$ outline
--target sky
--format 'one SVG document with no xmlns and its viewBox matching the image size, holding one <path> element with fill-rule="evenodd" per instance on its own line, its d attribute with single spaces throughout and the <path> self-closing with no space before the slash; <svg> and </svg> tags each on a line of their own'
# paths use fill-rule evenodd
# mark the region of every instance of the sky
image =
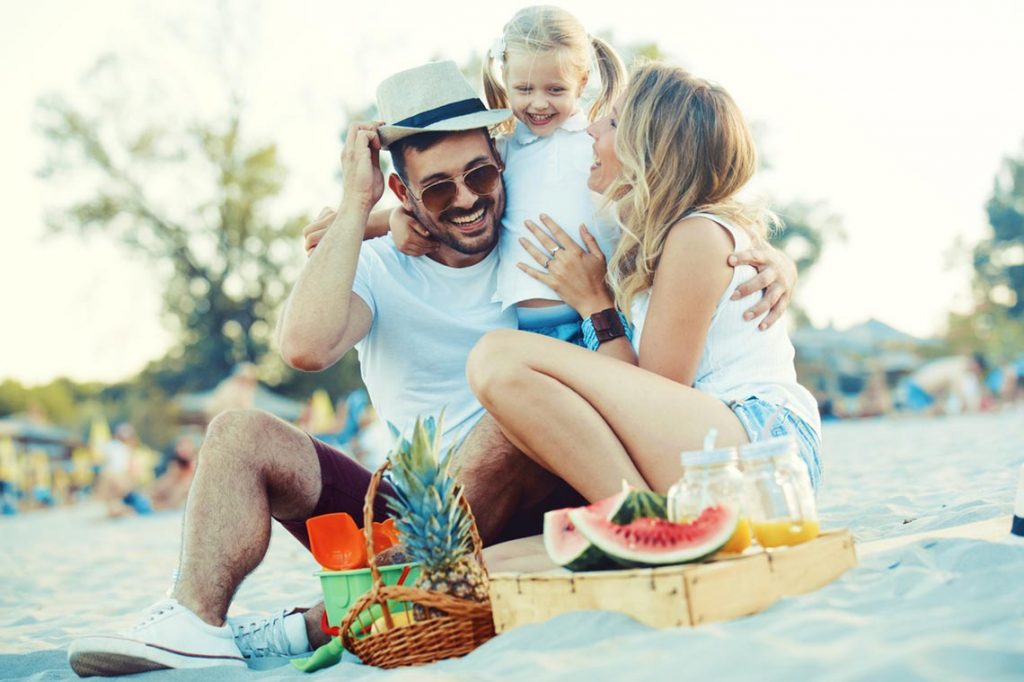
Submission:
<svg viewBox="0 0 1024 682">
<path fill-rule="evenodd" d="M 800 280 L 797 296 L 815 324 L 846 327 L 873 317 L 920 336 L 940 335 L 949 310 L 962 310 L 970 303 L 970 265 L 955 246 L 974 244 L 988 233 L 984 206 L 1003 158 L 1021 153 L 1024 136 L 1024 88 L 1019 88 L 1019 66 L 1024 63 L 1024 3 L 1012 0 L 914 1 L 696 0 L 667 9 L 663 2 L 573 2 L 562 2 L 593 34 L 609 31 L 620 44 L 655 41 L 673 61 L 726 87 L 758 130 L 761 152 L 771 165 L 757 180 L 757 187 L 784 201 L 818 202 L 840 218 L 847 240 L 829 244 L 816 268 Z M 128 378 L 167 350 L 173 338 L 161 321 L 161 280 L 154 265 L 99 235 L 48 235 L 44 216 L 64 204 L 67 188 L 35 177 L 48 152 L 37 128 L 37 99 L 57 92 L 82 105 L 82 79 L 102 54 L 117 53 L 133 78 L 124 88 L 131 98 L 154 92 L 137 84 L 154 84 L 163 97 L 153 115 L 181 123 L 215 118 L 225 104 L 225 72 L 243 98 L 253 139 L 277 142 L 290 175 L 279 211 L 316 213 L 341 198 L 337 170 L 345 108 L 360 109 L 372 100 L 377 83 L 391 73 L 441 56 L 461 62 L 486 51 L 520 4 L 474 2 L 392 3 L 350 7 L 338 2 L 158 2 L 40 0 L 0 4 L 0 177 L 6 221 L 0 228 L 0 298 L 4 331 L 0 336 L 0 376 L 35 385 L 63 375 L 78 380 L 114 381 Z"/>
</svg>

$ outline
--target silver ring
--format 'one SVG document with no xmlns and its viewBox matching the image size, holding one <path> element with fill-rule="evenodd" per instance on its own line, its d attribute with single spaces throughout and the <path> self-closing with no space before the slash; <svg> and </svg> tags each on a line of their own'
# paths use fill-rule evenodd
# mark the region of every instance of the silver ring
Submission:
<svg viewBox="0 0 1024 682">
<path fill-rule="evenodd" d="M 564 247 L 560 245 L 556 245 L 556 246 L 551 252 L 551 258 L 554 258 L 556 255 L 560 250 L 564 250 Z"/>
<path fill-rule="evenodd" d="M 552 257 L 548 257 L 545 262 L 543 267 L 546 269 L 548 269 L 550 262 L 551 264 Z"/>
</svg>

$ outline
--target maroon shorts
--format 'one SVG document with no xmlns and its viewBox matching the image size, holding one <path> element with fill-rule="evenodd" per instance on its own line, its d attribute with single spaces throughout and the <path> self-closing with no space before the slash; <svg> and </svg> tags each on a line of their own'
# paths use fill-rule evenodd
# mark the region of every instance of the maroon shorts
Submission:
<svg viewBox="0 0 1024 682">
<path fill-rule="evenodd" d="M 322 486 L 319 500 L 310 517 L 331 513 L 345 512 L 352 516 L 359 527 L 363 527 L 363 507 L 372 474 L 354 459 L 331 446 L 310 436 L 320 464 Z M 386 480 L 381 480 L 374 503 L 374 520 L 382 520 L 392 515 L 381 493 L 394 495 L 394 490 Z M 310 545 L 305 523 L 305 519 L 285 521 L 277 520 L 309 550 Z"/>
<path fill-rule="evenodd" d="M 321 495 L 310 517 L 339 512 L 347 512 L 362 528 L 364 502 L 372 474 L 355 460 L 329 445 L 311 437 L 320 465 L 322 484 Z M 543 513 L 552 509 L 588 504 L 586 500 L 567 484 L 561 483 L 541 504 L 521 511 L 507 525 L 497 541 L 505 541 L 543 533 Z M 381 480 L 374 503 L 374 520 L 382 520 L 393 515 L 381 493 L 393 495 L 395 491 L 386 480 Z M 304 519 L 288 521 L 277 520 L 308 549 L 310 545 Z M 474 513 L 487 513 L 483 508 Z"/>
</svg>

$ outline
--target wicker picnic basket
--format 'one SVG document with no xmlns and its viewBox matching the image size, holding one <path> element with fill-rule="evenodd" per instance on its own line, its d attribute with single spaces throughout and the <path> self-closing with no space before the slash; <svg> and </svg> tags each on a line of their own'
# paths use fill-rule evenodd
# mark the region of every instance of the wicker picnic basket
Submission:
<svg viewBox="0 0 1024 682">
<path fill-rule="evenodd" d="M 463 656 L 493 637 L 495 632 L 490 602 L 476 602 L 437 592 L 399 585 L 384 585 L 374 557 L 372 533 L 373 503 L 380 480 L 391 463 L 385 462 L 372 477 L 364 506 L 364 527 L 367 545 L 367 555 L 374 586 L 350 608 L 340 628 L 343 645 L 365 664 L 385 668 L 425 664 L 448 658 Z M 441 610 L 448 615 L 395 627 L 388 604 L 388 600 L 407 602 L 425 607 Z M 374 604 L 379 605 L 388 629 L 359 636 L 352 626 L 366 621 L 361 615 Z M 470 518 L 475 557 L 486 575 L 482 544 L 473 514 L 463 496 L 459 502 Z"/>
</svg>

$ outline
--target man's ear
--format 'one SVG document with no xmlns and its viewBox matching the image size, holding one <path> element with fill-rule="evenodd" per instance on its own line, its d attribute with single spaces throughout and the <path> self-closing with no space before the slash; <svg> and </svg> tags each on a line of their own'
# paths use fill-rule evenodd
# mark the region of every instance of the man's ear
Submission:
<svg viewBox="0 0 1024 682">
<path fill-rule="evenodd" d="M 412 199 L 406 186 L 397 174 L 391 173 L 388 178 L 388 184 L 390 188 L 402 204 L 404 209 L 411 212 L 413 210 Z"/>
</svg>

